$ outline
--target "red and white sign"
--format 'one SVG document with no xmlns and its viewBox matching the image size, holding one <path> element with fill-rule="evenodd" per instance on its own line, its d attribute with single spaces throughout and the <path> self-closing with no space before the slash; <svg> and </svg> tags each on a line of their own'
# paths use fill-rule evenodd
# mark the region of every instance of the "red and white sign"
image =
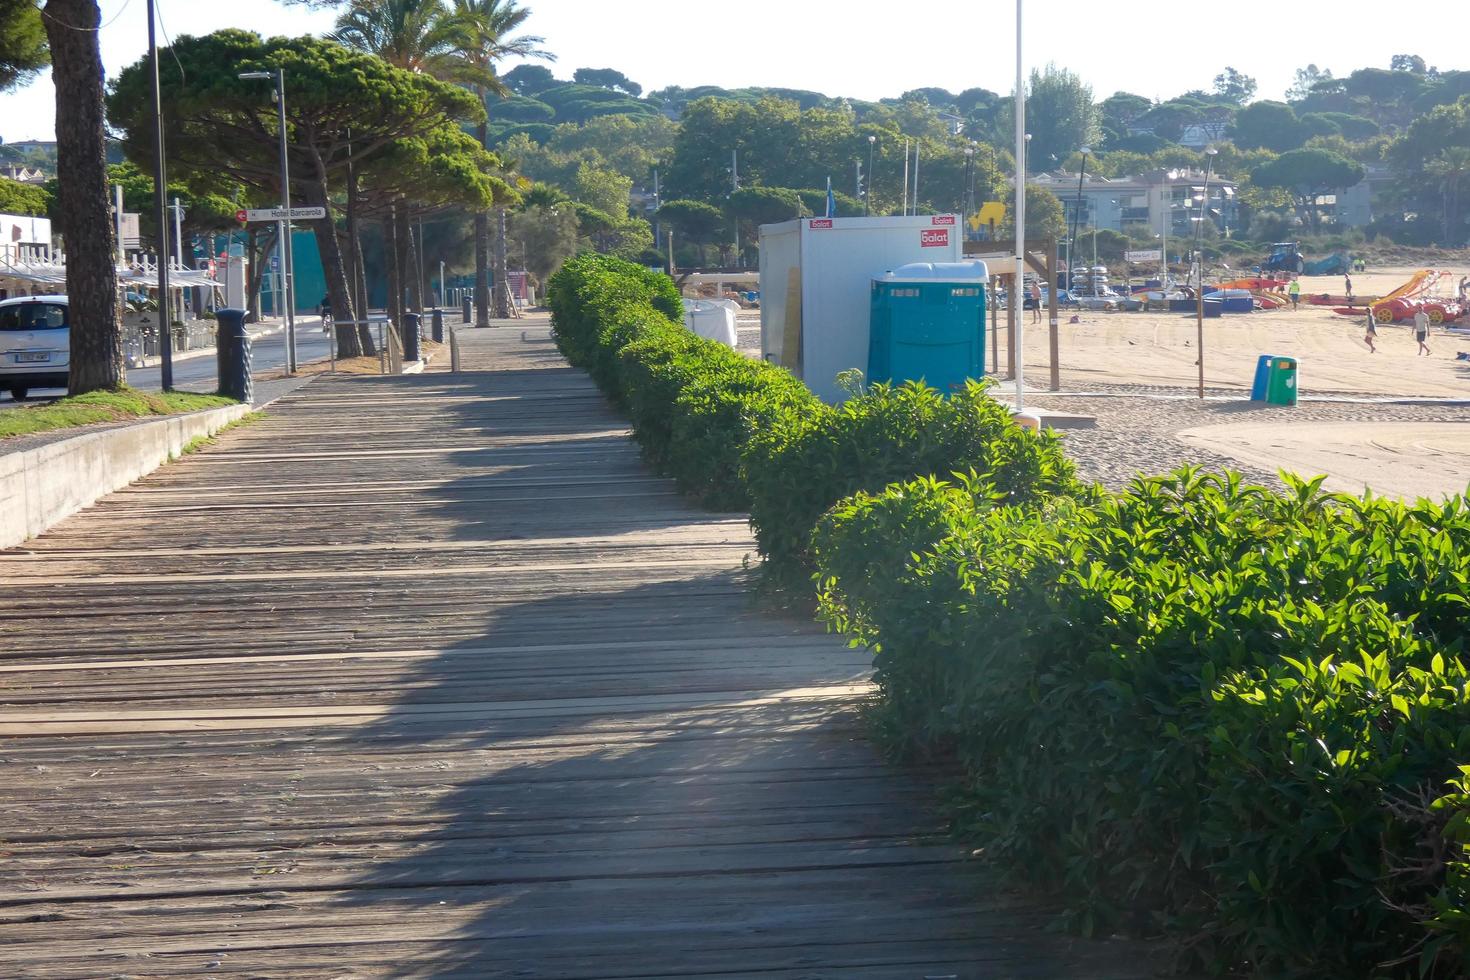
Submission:
<svg viewBox="0 0 1470 980">
<path fill-rule="evenodd" d="M 242 223 L 246 223 L 248 218 L 248 211 L 245 209 L 240 209 L 236 211 L 235 216 L 238 222 Z"/>
<path fill-rule="evenodd" d="M 936 226 L 953 226 L 957 223 L 954 215 L 937 215 L 932 218 L 932 224 Z"/>
<path fill-rule="evenodd" d="M 920 241 L 921 247 L 949 247 L 949 229 L 942 229 L 922 230 L 920 234 Z"/>
<path fill-rule="evenodd" d="M 820 219 L 811 219 L 809 226 L 812 229 L 832 229 L 834 226 L 833 220 L 829 218 L 824 218 Z"/>
</svg>

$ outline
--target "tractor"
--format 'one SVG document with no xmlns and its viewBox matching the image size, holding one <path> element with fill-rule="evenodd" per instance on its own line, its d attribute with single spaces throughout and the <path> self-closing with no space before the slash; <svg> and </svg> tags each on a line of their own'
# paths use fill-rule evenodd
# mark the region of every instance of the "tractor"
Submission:
<svg viewBox="0 0 1470 980">
<path fill-rule="evenodd" d="M 1299 242 L 1283 242 L 1272 245 L 1270 254 L 1261 265 L 1262 271 L 1280 271 L 1300 274 L 1303 270 L 1305 265 L 1303 257 L 1299 250 Z"/>
</svg>

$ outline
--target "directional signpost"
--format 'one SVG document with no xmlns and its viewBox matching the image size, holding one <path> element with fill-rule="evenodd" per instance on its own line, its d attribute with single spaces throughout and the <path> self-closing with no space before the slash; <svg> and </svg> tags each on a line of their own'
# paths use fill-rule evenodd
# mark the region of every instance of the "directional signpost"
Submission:
<svg viewBox="0 0 1470 980">
<path fill-rule="evenodd" d="M 322 219 L 326 217 L 326 208 L 316 207 L 245 209 L 236 210 L 236 219 L 242 223 L 257 222 L 271 222 Z"/>
</svg>

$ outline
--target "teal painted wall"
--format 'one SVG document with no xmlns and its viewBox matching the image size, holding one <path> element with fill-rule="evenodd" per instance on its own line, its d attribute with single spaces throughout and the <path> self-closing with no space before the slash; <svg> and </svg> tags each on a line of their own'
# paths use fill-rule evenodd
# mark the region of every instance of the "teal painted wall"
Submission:
<svg viewBox="0 0 1470 980">
<path fill-rule="evenodd" d="M 293 230 L 292 241 L 295 277 L 295 308 L 297 313 L 315 313 L 326 290 L 325 275 L 315 236 L 310 230 Z M 261 298 L 262 312 L 269 317 L 275 315 L 275 285 L 268 271 L 266 284 L 270 289 L 263 289 Z"/>
</svg>

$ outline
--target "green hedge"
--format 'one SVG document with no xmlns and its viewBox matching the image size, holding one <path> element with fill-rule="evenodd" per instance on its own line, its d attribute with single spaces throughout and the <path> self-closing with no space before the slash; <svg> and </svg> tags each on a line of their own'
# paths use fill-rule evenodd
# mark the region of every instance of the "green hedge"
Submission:
<svg viewBox="0 0 1470 980">
<path fill-rule="evenodd" d="M 812 530 L 823 513 L 844 497 L 859 491 L 876 491 L 895 481 L 973 470 L 983 473 L 995 492 L 1003 499 L 1020 502 L 1076 489 L 1073 470 L 1054 434 L 1036 435 L 1015 425 L 1008 410 L 986 394 L 987 385 L 971 382 L 947 399 L 931 388 L 915 383 L 894 387 L 881 384 L 837 407 L 816 403 L 808 411 L 783 415 L 755 433 L 744 456 L 749 490 L 751 519 L 761 552 L 777 574 L 788 578 L 809 575 L 808 546 Z"/>
<path fill-rule="evenodd" d="M 750 511 L 767 572 L 783 583 L 801 582 L 809 574 L 806 543 L 819 516 L 845 495 L 914 476 L 974 469 L 987 473 L 999 492 L 1020 500 L 1073 488 L 1072 472 L 1054 437 L 1030 434 L 1011 424 L 1008 413 L 975 383 L 949 400 L 920 385 L 874 388 L 836 408 L 825 405 L 787 371 L 694 336 L 682 327 L 682 304 L 669 278 L 620 260 L 589 254 L 571 260 L 552 278 L 549 296 L 557 345 L 572 364 L 584 368 L 628 415 L 649 462 L 708 507 Z"/>
<path fill-rule="evenodd" d="M 914 481 L 847 499 L 824 518 L 814 537 L 822 613 L 831 625 L 873 645 L 882 697 L 878 717 L 886 736 L 910 752 L 952 755 L 962 764 L 961 819 L 994 858 L 1067 901 L 1083 931 L 1166 929 L 1189 940 L 1181 945 L 1211 972 L 1304 977 L 1464 976 L 1470 967 L 1467 802 L 1460 764 L 1470 759 L 1470 679 L 1463 660 L 1470 617 L 1470 508 L 1464 500 L 1413 505 L 1324 494 L 1315 481 L 1278 493 L 1225 476 L 1185 472 L 1138 481 L 1126 491 L 999 502 L 985 480 Z"/>
<path fill-rule="evenodd" d="M 568 262 L 551 280 L 548 300 L 553 312 L 553 337 L 571 364 L 586 369 L 607 395 L 627 412 L 650 465 L 675 479 L 680 489 L 713 509 L 744 510 L 748 505 L 740 458 L 752 433 L 779 415 L 809 411 L 820 403 L 788 372 L 693 335 L 682 326 L 683 303 L 669 277 L 611 257 L 587 253 Z"/>
</svg>

